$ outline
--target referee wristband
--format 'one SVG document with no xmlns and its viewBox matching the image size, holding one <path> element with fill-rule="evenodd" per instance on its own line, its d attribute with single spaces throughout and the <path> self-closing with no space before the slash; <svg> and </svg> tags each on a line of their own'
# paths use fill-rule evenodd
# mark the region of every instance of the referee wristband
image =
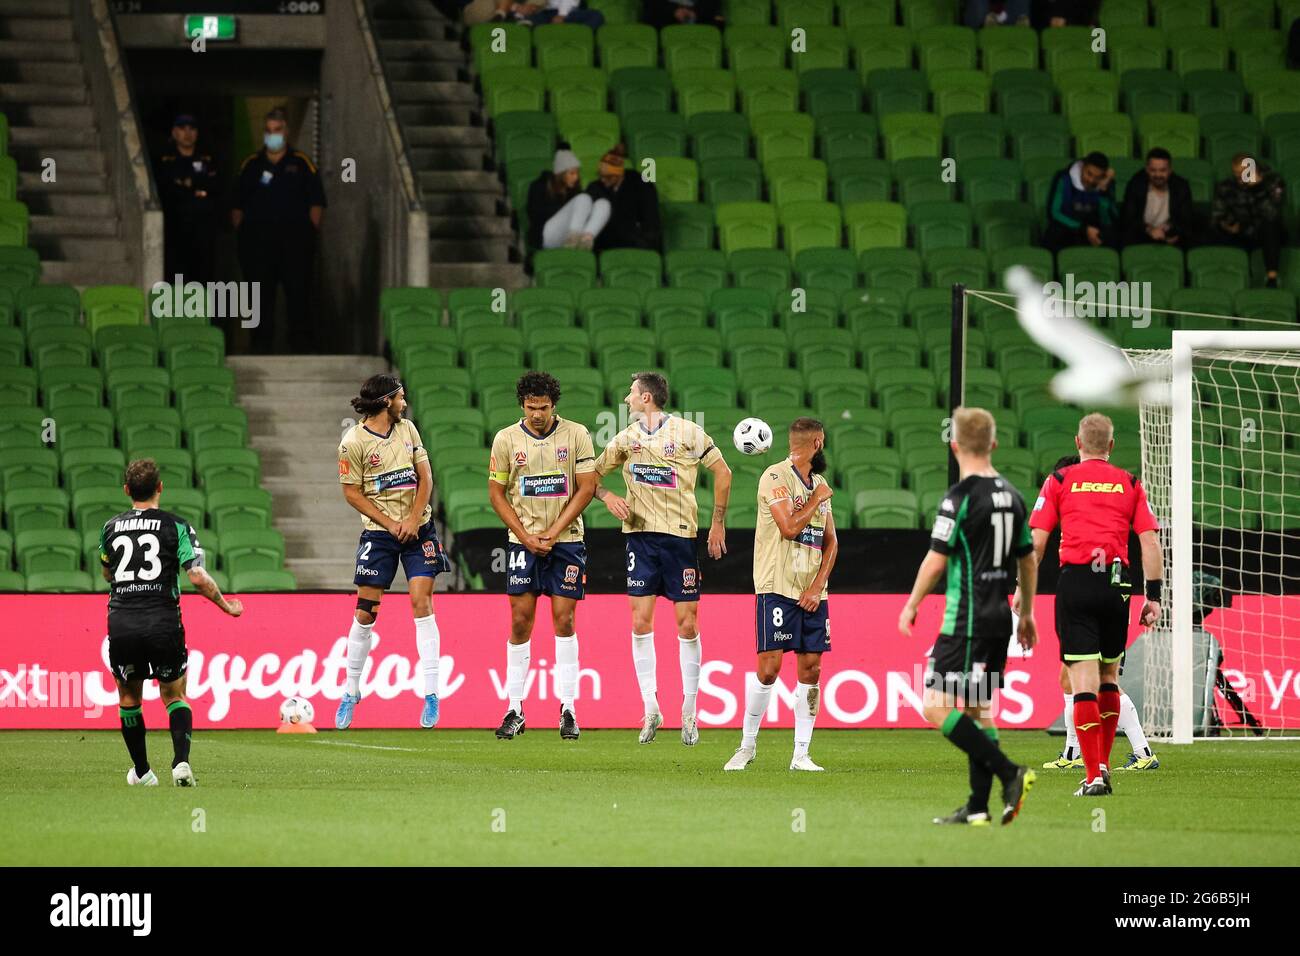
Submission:
<svg viewBox="0 0 1300 956">
<path fill-rule="evenodd" d="M 1154 579 L 1145 581 L 1145 591 L 1147 599 L 1158 603 L 1161 598 L 1163 581 L 1160 579 Z"/>
</svg>

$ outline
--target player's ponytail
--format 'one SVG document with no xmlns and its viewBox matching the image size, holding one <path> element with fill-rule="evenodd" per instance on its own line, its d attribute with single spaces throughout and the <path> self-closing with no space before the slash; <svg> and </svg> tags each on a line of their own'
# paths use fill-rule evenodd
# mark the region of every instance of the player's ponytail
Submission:
<svg viewBox="0 0 1300 956">
<path fill-rule="evenodd" d="M 371 377 L 364 382 L 359 396 L 353 398 L 350 403 L 357 414 L 367 417 L 373 416 L 384 410 L 387 405 L 386 400 L 402 388 L 401 382 L 393 375 L 386 373 L 380 373 Z"/>
</svg>

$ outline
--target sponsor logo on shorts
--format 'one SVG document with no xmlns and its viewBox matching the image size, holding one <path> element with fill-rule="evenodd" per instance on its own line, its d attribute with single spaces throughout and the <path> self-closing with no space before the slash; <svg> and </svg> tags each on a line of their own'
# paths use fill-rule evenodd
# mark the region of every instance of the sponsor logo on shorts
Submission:
<svg viewBox="0 0 1300 956">
<path fill-rule="evenodd" d="M 526 586 L 532 584 L 532 579 L 531 575 L 515 575 L 513 574 L 509 576 L 508 583 L 513 586 L 515 585 Z"/>
<path fill-rule="evenodd" d="M 641 588 L 646 586 L 646 581 L 634 579 L 629 577 L 627 580 L 627 586 L 630 588 Z"/>
<path fill-rule="evenodd" d="M 778 642 L 792 640 L 793 634 L 789 632 L 777 631 L 771 633 L 771 640 Z"/>
<path fill-rule="evenodd" d="M 697 581 L 697 569 L 691 568 L 687 568 L 682 571 L 683 585 L 683 589 L 695 589 Z"/>
<path fill-rule="evenodd" d="M 567 462 L 569 455 L 569 450 L 567 446 L 561 446 L 556 449 L 556 458 L 557 462 L 562 463 Z"/>
<path fill-rule="evenodd" d="M 355 571 L 355 576 L 379 576 L 379 571 L 376 569 L 370 569 L 358 564 Z"/>
<path fill-rule="evenodd" d="M 565 583 L 571 585 L 576 584 L 580 571 L 580 567 L 576 565 L 571 564 L 566 567 L 564 579 Z"/>
<path fill-rule="evenodd" d="M 437 550 L 435 543 L 431 540 L 427 540 L 423 542 L 423 553 L 426 559 L 431 561 L 436 558 Z"/>
</svg>

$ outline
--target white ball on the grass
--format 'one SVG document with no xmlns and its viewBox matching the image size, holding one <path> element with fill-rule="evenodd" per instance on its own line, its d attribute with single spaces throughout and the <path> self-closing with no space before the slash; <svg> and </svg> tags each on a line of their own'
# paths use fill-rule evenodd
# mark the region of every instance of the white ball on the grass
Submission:
<svg viewBox="0 0 1300 956">
<path fill-rule="evenodd" d="M 744 454 L 751 455 L 763 454 L 769 450 L 772 444 L 773 436 L 772 430 L 768 424 L 759 418 L 749 417 L 738 423 L 733 434 L 733 441 L 736 448 Z"/>
<path fill-rule="evenodd" d="M 283 723 L 293 724 L 304 723 L 311 723 L 314 718 L 314 708 L 310 701 L 300 697 L 294 696 L 285 699 L 280 706 L 280 716 Z"/>
</svg>

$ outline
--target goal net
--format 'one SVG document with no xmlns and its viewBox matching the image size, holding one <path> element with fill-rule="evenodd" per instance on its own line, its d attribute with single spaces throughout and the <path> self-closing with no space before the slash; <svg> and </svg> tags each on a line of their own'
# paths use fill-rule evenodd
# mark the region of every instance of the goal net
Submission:
<svg viewBox="0 0 1300 956">
<path fill-rule="evenodd" d="M 1102 408 L 1117 421 L 1117 463 L 1139 473 L 1160 523 L 1165 582 L 1162 620 L 1130 648 L 1123 683 L 1140 708 L 1148 735 L 1188 743 L 1196 736 L 1268 737 L 1300 734 L 1300 334 L 1293 322 L 1158 309 L 1155 327 L 1135 333 L 1125 313 L 1097 303 L 1089 317 L 1123 352 L 1133 369 L 1163 385 L 1146 391 L 1135 413 Z M 954 353 L 963 355 L 962 387 L 955 397 L 981 404 L 978 383 L 988 375 L 978 361 L 981 342 L 1001 357 L 1014 345 L 1017 324 L 1014 297 L 1002 291 L 960 289 L 962 307 L 954 312 Z M 1025 445 L 1034 448 L 1034 426 L 1050 411 L 1019 411 Z M 1008 414 L 1015 422 L 1013 385 L 1022 372 L 1003 372 Z"/>
</svg>

